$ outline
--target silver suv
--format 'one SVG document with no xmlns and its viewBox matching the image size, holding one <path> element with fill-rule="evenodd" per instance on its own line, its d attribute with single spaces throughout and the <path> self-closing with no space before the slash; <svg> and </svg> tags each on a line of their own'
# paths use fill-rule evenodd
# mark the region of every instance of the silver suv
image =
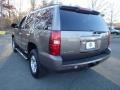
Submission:
<svg viewBox="0 0 120 90">
<path fill-rule="evenodd" d="M 89 67 L 94 66 L 105 60 L 109 57 L 111 52 L 109 48 L 110 40 L 110 34 L 106 24 L 100 15 L 100 13 L 96 11 L 81 8 L 77 7 L 66 6 L 54 5 L 55 6 L 51 6 L 33 11 L 23 18 L 20 24 L 12 24 L 12 27 L 14 27 L 14 32 L 12 35 L 12 46 L 14 51 L 18 51 L 24 57 L 29 60 L 30 69 L 33 76 L 33 77 L 37 78 L 44 75 L 45 70 L 52 70 L 57 71 L 73 69 L 78 69 L 82 67 Z"/>
</svg>

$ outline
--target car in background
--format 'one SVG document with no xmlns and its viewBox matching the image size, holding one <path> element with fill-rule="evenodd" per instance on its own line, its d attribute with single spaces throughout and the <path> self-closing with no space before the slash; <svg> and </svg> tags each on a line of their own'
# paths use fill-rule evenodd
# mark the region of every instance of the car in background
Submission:
<svg viewBox="0 0 120 90">
<path fill-rule="evenodd" d="M 111 35 L 112 34 L 120 35 L 120 30 L 118 30 L 114 28 L 109 31 L 111 31 Z"/>
</svg>

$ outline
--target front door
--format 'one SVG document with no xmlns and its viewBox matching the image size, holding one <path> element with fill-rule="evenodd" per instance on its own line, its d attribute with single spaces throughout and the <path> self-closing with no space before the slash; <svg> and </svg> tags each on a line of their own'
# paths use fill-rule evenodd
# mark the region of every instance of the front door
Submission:
<svg viewBox="0 0 120 90">
<path fill-rule="evenodd" d="M 20 48 L 21 46 L 21 41 L 22 31 L 21 33 L 22 26 L 25 20 L 25 16 L 21 21 L 19 25 L 18 24 L 18 28 L 15 28 L 14 32 L 15 30 L 15 41 Z"/>
<path fill-rule="evenodd" d="M 15 30 L 15 40 L 18 46 L 21 48 L 22 46 L 21 40 L 23 32 L 22 32 L 25 21 L 25 17 L 26 18 L 25 16 L 21 21 L 19 25 L 17 30 Z"/>
</svg>

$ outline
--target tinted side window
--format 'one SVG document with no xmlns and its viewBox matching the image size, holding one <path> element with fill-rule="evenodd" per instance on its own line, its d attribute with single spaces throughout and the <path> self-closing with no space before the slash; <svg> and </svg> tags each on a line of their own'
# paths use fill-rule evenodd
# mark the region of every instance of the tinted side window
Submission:
<svg viewBox="0 0 120 90">
<path fill-rule="evenodd" d="M 106 23 L 104 21 L 100 15 L 96 15 L 90 14 L 79 13 L 74 11 L 60 10 L 61 25 L 61 29 L 64 30 L 73 30 L 80 31 L 78 30 L 88 31 L 86 30 L 90 31 L 88 30 L 92 31 L 90 30 L 97 31 L 104 31 L 108 30 L 107 27 Z"/>
<path fill-rule="evenodd" d="M 53 10 L 54 9 L 45 9 L 47 10 L 43 10 L 38 12 L 37 13 L 35 17 L 35 19 L 34 28 L 40 30 L 48 30 L 52 28 L 53 12 L 52 14 Z"/>
<path fill-rule="evenodd" d="M 29 29 L 33 26 L 34 18 L 34 13 L 30 14 L 26 19 L 25 26 L 24 27 L 25 29 Z"/>
</svg>

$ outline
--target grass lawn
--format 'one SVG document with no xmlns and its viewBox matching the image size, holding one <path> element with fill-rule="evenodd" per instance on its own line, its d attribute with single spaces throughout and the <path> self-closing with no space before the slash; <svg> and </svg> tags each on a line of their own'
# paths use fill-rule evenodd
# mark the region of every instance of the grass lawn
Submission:
<svg viewBox="0 0 120 90">
<path fill-rule="evenodd" d="M 0 31 L 0 35 L 5 35 L 6 33 L 6 31 Z"/>
</svg>

